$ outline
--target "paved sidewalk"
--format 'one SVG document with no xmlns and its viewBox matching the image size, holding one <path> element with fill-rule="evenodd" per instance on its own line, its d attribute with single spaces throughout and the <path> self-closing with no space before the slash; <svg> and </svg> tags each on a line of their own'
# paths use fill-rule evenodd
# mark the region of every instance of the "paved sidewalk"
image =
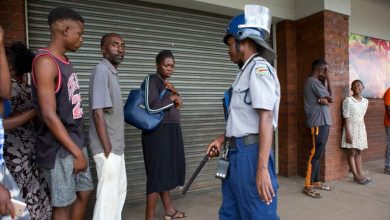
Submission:
<svg viewBox="0 0 390 220">
<path fill-rule="evenodd" d="M 320 191 L 323 197 L 320 199 L 314 199 L 307 196 L 302 193 L 302 187 L 305 180 L 301 177 L 279 177 L 279 198 L 278 211 L 279 215 L 282 220 L 302 220 L 306 219 L 327 220 L 390 220 L 390 175 L 383 174 L 383 160 L 364 163 L 364 168 L 369 176 L 375 181 L 365 186 L 357 184 L 349 177 L 342 180 L 332 182 L 331 185 L 335 187 L 335 190 L 330 192 Z M 188 216 L 185 220 L 211 220 L 218 219 L 218 210 L 221 200 L 221 196 L 219 192 L 208 192 L 201 194 L 193 193 L 189 193 L 184 197 L 175 198 L 174 203 L 177 209 L 185 211 Z M 123 219 L 128 220 L 143 220 L 144 216 L 145 204 L 135 206 L 125 207 L 123 213 Z M 157 211 L 157 219 L 160 220 L 164 219 L 164 211 L 160 202 Z"/>
</svg>

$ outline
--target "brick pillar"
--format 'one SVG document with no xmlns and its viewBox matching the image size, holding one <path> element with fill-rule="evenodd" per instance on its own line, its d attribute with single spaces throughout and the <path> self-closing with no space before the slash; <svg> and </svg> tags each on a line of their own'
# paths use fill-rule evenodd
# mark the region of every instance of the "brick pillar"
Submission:
<svg viewBox="0 0 390 220">
<path fill-rule="evenodd" d="M 367 134 L 368 142 L 368 149 L 363 152 L 363 157 L 364 161 L 371 160 L 379 159 L 384 161 L 384 157 L 386 148 L 386 134 L 384 125 L 383 120 L 384 122 L 384 114 L 385 110 L 383 100 L 381 99 L 369 99 L 369 104 L 365 118 L 365 122 Z"/>
<path fill-rule="evenodd" d="M 348 39 L 348 16 L 329 11 L 323 11 L 297 21 L 296 23 L 297 29 L 297 55 L 298 59 L 297 63 L 298 75 L 298 94 L 303 94 L 303 85 L 310 71 L 312 61 L 317 58 L 325 58 L 330 67 L 329 71 L 332 82 L 333 94 L 333 102 L 330 106 L 333 124 L 332 124 L 324 158 L 321 165 L 321 178 L 327 181 L 344 177 L 348 169 L 348 166 L 346 161 L 345 152 L 340 149 L 341 141 L 342 125 L 341 104 L 346 95 L 349 87 L 348 64 L 349 66 Z M 309 134 L 309 130 L 305 127 L 304 120 L 301 120 L 298 125 L 299 134 L 298 167 L 298 171 L 300 175 L 305 176 L 306 174 L 307 161 L 311 144 L 311 139 Z M 298 99 L 298 107 L 299 111 L 298 118 L 304 119 L 303 98 Z"/>
<path fill-rule="evenodd" d="M 333 124 L 331 128 L 330 135 L 326 148 L 326 152 L 321 165 L 321 179 L 328 181 L 344 177 L 347 173 L 348 169 L 345 153 L 340 147 L 342 128 L 342 123 L 341 104 L 349 90 L 349 76 L 348 67 L 349 63 L 348 44 L 348 16 L 329 11 L 322 11 L 294 22 L 290 21 L 282 21 L 277 24 L 277 43 L 278 75 L 281 81 L 282 93 L 282 97 L 280 110 L 279 131 L 279 173 L 283 175 L 293 175 L 297 173 L 302 176 L 306 176 L 306 171 L 308 158 L 311 147 L 311 139 L 310 130 L 306 127 L 305 122 L 306 117 L 304 112 L 303 95 L 303 86 L 311 70 L 311 64 L 314 59 L 319 58 L 324 58 L 329 64 L 330 69 L 329 71 L 332 83 L 334 103 L 330 104 L 330 108 Z"/>
<path fill-rule="evenodd" d="M 290 176 L 297 175 L 297 149 L 298 145 L 297 140 L 297 97 L 297 83 L 296 52 L 296 44 L 295 40 L 296 36 L 295 25 L 294 21 L 283 21 L 278 23 L 276 27 L 277 35 L 277 66 L 279 81 L 280 79 L 282 97 L 281 97 L 279 121 L 278 131 L 279 137 L 279 174 L 285 176 Z"/>
<path fill-rule="evenodd" d="M 5 32 L 5 40 L 7 44 L 14 41 L 19 41 L 26 42 L 26 36 L 25 15 L 24 0 L 0 0 L 0 24 L 3 28 Z"/>
<path fill-rule="evenodd" d="M 304 111 L 303 92 L 304 84 L 311 70 L 311 64 L 314 59 L 325 57 L 324 46 L 324 19 L 323 12 L 321 12 L 296 21 L 296 30 L 297 60 L 297 73 L 298 71 L 297 80 L 297 104 L 298 130 L 298 174 L 302 176 L 306 175 L 307 164 L 308 158 L 312 144 L 310 133 L 310 131 L 306 126 L 305 122 L 306 118 Z"/>
<path fill-rule="evenodd" d="M 324 180 L 330 180 L 339 179 L 345 177 L 348 172 L 348 165 L 346 159 L 345 151 L 340 149 L 343 124 L 342 112 L 342 102 L 348 94 L 350 86 L 349 83 L 349 37 L 348 26 L 349 28 L 348 16 L 330 11 L 323 12 L 324 20 L 324 32 L 325 60 L 329 63 L 332 82 L 333 94 L 334 103 L 330 107 L 333 123 L 328 141 L 324 162 L 325 166 Z"/>
</svg>

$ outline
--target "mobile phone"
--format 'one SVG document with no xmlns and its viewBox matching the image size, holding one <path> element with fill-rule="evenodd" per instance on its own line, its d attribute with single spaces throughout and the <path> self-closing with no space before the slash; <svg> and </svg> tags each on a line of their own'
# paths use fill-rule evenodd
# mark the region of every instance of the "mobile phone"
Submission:
<svg viewBox="0 0 390 220">
<path fill-rule="evenodd" d="M 15 216 L 19 216 L 18 217 L 22 216 L 23 213 L 25 209 L 26 205 L 26 203 L 13 199 L 11 199 L 11 202 L 13 206 L 15 214 Z"/>
</svg>

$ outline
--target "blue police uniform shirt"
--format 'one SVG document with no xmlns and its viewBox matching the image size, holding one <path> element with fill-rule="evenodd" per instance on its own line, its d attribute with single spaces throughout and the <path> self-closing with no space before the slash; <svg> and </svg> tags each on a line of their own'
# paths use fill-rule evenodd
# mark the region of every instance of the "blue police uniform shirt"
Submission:
<svg viewBox="0 0 390 220">
<path fill-rule="evenodd" d="M 226 137 L 242 137 L 251 134 L 255 134 L 259 133 L 259 116 L 256 109 L 265 109 L 273 112 L 273 128 L 276 129 L 278 122 L 278 117 L 280 98 L 280 84 L 275 70 L 266 60 L 260 57 L 255 54 L 247 60 L 238 73 L 235 81 L 233 84 L 233 89 L 226 129 Z"/>
</svg>

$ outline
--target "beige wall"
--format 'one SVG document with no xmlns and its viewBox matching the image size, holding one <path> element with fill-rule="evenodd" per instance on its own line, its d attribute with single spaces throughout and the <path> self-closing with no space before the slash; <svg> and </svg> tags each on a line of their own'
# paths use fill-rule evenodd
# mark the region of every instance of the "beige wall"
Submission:
<svg viewBox="0 0 390 220">
<path fill-rule="evenodd" d="M 351 0 L 140 0 L 142 1 L 175 6 L 220 14 L 224 15 L 233 16 L 242 12 L 245 4 L 259 4 L 268 7 L 271 11 L 274 18 L 274 22 L 285 19 L 292 20 L 296 20 L 310 15 L 325 9 L 348 15 L 350 15 L 351 9 Z"/>
<path fill-rule="evenodd" d="M 245 4 L 259 4 L 267 7 L 271 10 L 273 17 L 273 22 L 286 19 L 289 20 L 296 20 L 311 15 L 320 11 L 327 10 L 333 11 L 350 16 L 350 23 L 349 28 L 351 33 L 356 33 L 383 39 L 390 40 L 390 0 L 140 0 L 142 1 L 174 6 L 215 13 L 223 15 L 232 16 L 242 13 Z"/>
<path fill-rule="evenodd" d="M 293 20 L 295 15 L 294 12 L 294 0 L 141 0 L 143 1 L 175 6 L 198 10 L 208 12 L 231 16 L 234 16 L 238 14 L 243 12 L 244 6 L 246 4 L 257 4 L 265 6 L 270 9 L 275 20 L 288 19 Z"/>
<path fill-rule="evenodd" d="M 390 0 L 352 0 L 352 9 L 351 13 L 349 29 L 350 33 L 355 33 L 373 37 L 386 40 L 390 40 Z"/>
<path fill-rule="evenodd" d="M 325 0 L 324 3 L 324 9 L 336 12 L 342 14 L 350 16 L 351 14 L 351 1 L 354 1 L 352 0 Z"/>
<path fill-rule="evenodd" d="M 336 12 L 341 14 L 350 15 L 351 13 L 351 0 L 294 0 L 295 4 L 295 20 L 296 20 L 309 16 L 313 14 L 324 10 L 328 10 Z"/>
</svg>

